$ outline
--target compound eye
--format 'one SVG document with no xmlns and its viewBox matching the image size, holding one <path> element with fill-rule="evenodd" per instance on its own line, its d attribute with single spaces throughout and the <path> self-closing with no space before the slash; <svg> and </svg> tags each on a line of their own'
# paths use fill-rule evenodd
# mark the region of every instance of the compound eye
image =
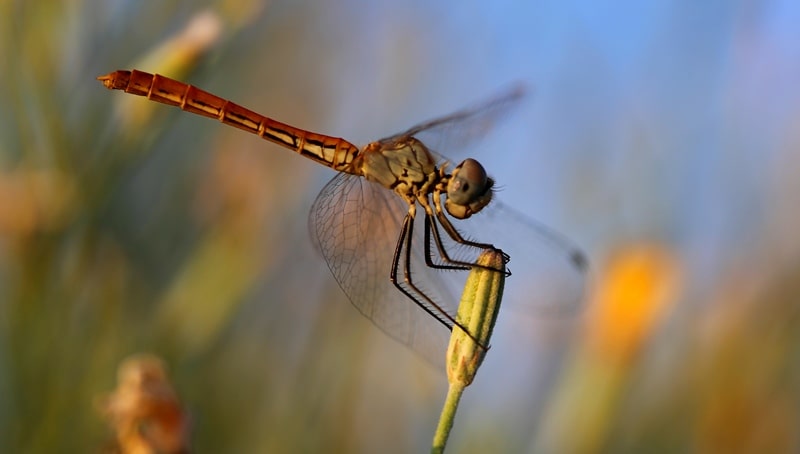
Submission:
<svg viewBox="0 0 800 454">
<path fill-rule="evenodd" d="M 479 211 L 491 201 L 493 181 L 488 177 L 484 168 L 478 161 L 470 158 L 465 160 L 455 168 L 447 185 L 447 194 L 446 207 L 448 212 L 456 218 L 463 219 Z"/>
</svg>

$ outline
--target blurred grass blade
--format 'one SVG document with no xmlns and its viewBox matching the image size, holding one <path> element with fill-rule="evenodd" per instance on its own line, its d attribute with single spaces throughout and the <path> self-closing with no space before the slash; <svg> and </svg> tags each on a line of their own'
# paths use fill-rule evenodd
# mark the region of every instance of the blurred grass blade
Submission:
<svg viewBox="0 0 800 454">
<path fill-rule="evenodd" d="M 477 264 L 487 268 L 473 268 L 467 279 L 457 313 L 457 321 L 472 332 L 472 337 L 457 326 L 453 330 L 446 358 L 449 387 L 447 396 L 435 435 L 431 452 L 437 453 L 443 452 L 453 423 L 458 404 L 464 389 L 471 383 L 486 353 L 501 302 L 505 279 L 505 260 L 501 251 L 492 249 L 483 252 L 477 260 Z"/>
</svg>

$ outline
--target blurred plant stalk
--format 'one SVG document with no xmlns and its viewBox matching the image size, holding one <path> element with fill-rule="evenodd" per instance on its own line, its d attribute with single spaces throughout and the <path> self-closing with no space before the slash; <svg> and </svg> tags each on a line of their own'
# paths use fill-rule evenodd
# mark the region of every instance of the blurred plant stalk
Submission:
<svg viewBox="0 0 800 454">
<path fill-rule="evenodd" d="M 446 357 L 446 364 L 449 386 L 446 399 L 434 437 L 431 453 L 443 453 L 453 423 L 457 407 L 464 389 L 471 384 L 479 367 L 484 359 L 501 303 L 505 279 L 505 258 L 500 250 L 486 250 L 478 257 L 477 264 L 481 266 L 472 268 L 465 284 L 458 310 L 456 320 L 470 331 L 472 336 L 457 326 L 453 329 Z"/>
</svg>

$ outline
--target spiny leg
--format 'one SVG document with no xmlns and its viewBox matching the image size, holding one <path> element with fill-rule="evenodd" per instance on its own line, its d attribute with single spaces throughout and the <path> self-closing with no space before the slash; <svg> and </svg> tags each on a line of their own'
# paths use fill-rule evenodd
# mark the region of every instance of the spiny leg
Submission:
<svg viewBox="0 0 800 454">
<path fill-rule="evenodd" d="M 475 266 L 491 271 L 503 272 L 509 277 L 511 273 L 508 269 L 501 270 L 476 264 L 476 263 L 451 259 L 442 241 L 436 220 L 445 230 L 453 241 L 462 245 L 484 250 L 492 250 L 500 252 L 503 257 L 504 263 L 509 263 L 510 257 L 506 253 L 490 244 L 486 243 L 480 243 L 464 239 L 443 212 L 440 203 L 440 194 L 435 191 L 434 196 L 435 214 L 435 220 L 432 215 L 434 211 L 431 207 L 427 198 L 418 198 L 419 202 L 424 207 L 426 214 L 425 232 L 426 250 L 426 264 L 431 267 L 438 269 L 452 269 L 459 270 L 470 269 Z M 433 262 L 430 246 L 430 235 L 432 235 L 441 259 L 445 264 L 438 264 Z"/>
<path fill-rule="evenodd" d="M 407 243 L 407 239 L 413 232 L 413 226 L 414 218 L 408 213 L 403 222 L 400 235 L 394 252 L 390 274 L 390 280 L 394 286 L 421 308 L 449 329 L 456 323 L 451 317 L 436 304 L 430 305 L 440 313 L 436 314 L 432 308 L 422 303 L 401 284 L 397 277 L 400 259 L 403 249 L 408 249 Z M 422 293 L 412 285 L 410 287 L 419 293 Z M 406 274 L 408 266 L 404 267 Z M 406 277 L 406 281 L 410 280 Z"/>
<path fill-rule="evenodd" d="M 431 305 L 441 312 L 452 324 L 451 329 L 452 331 L 452 326 L 457 326 L 469 336 L 478 346 L 484 350 L 488 350 L 488 346 L 484 345 L 474 337 L 472 333 L 464 326 L 453 318 L 450 314 L 445 311 L 426 294 L 416 287 L 412 282 L 411 265 L 411 256 L 413 236 L 413 229 L 414 217 L 410 221 L 406 239 L 404 259 L 404 274 L 406 284 L 416 292 Z"/>
<path fill-rule="evenodd" d="M 404 219 L 400 235 L 395 250 L 390 275 L 390 279 L 393 284 L 399 290 L 421 308 L 450 330 L 456 325 L 478 344 L 482 349 L 488 350 L 488 347 L 483 345 L 472 335 L 467 328 L 455 320 L 456 319 L 444 310 L 427 295 L 418 288 L 412 281 L 410 268 L 412 244 L 414 216 L 409 212 Z M 416 297 L 398 281 L 397 275 L 401 253 L 404 261 L 404 283 L 427 303 L 426 305 Z"/>
<path fill-rule="evenodd" d="M 501 252 L 504 258 L 504 262 L 507 263 L 511 258 L 504 252 L 490 244 L 486 243 L 480 243 L 464 239 L 461 235 L 455 228 L 442 211 L 436 211 L 436 218 L 451 238 L 455 241 L 461 244 L 487 250 L 492 249 Z"/>
<path fill-rule="evenodd" d="M 439 232 L 435 220 L 431 214 L 426 213 L 425 220 L 425 232 L 424 236 L 425 246 L 425 255 L 426 265 L 432 268 L 450 270 L 458 270 L 465 271 L 470 269 L 475 264 L 467 262 L 456 261 L 450 258 L 441 240 Z M 440 258 L 445 264 L 435 263 L 433 259 L 433 254 L 431 248 L 431 236 L 433 236 Z"/>
</svg>

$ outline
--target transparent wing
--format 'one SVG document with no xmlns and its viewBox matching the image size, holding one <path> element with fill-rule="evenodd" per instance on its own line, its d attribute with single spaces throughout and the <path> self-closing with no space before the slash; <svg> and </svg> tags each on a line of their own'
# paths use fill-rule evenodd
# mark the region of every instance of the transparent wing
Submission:
<svg viewBox="0 0 800 454">
<path fill-rule="evenodd" d="M 490 243 L 501 249 L 510 256 L 508 267 L 512 274 L 507 280 L 502 304 L 504 308 L 532 316 L 558 316 L 574 314 L 580 307 L 584 299 L 587 284 L 588 262 L 583 252 L 562 234 L 504 204 L 500 201 L 494 200 L 480 212 L 465 220 L 453 220 L 454 225 L 465 237 L 474 241 Z"/>
<path fill-rule="evenodd" d="M 473 106 L 446 116 L 431 120 L 417 125 L 401 133 L 387 138 L 381 141 L 395 142 L 408 137 L 415 137 L 424 143 L 430 150 L 453 155 L 461 155 L 466 149 L 474 146 L 502 120 L 508 116 L 520 105 L 526 94 L 526 90 L 522 84 L 517 84 L 509 87 L 492 97 Z"/>
<path fill-rule="evenodd" d="M 354 306 L 384 332 L 412 349 L 429 362 L 440 369 L 444 363 L 444 357 L 450 331 L 393 286 L 389 279 L 392 262 L 402 222 L 408 210 L 407 205 L 392 191 L 359 177 L 342 173 L 333 178 L 318 195 L 311 209 L 309 223 L 312 235 L 337 282 Z M 424 263 L 422 237 L 423 231 L 422 218 L 418 216 L 414 233 L 411 267 L 414 281 L 453 316 L 457 301 L 433 274 Z"/>
</svg>

